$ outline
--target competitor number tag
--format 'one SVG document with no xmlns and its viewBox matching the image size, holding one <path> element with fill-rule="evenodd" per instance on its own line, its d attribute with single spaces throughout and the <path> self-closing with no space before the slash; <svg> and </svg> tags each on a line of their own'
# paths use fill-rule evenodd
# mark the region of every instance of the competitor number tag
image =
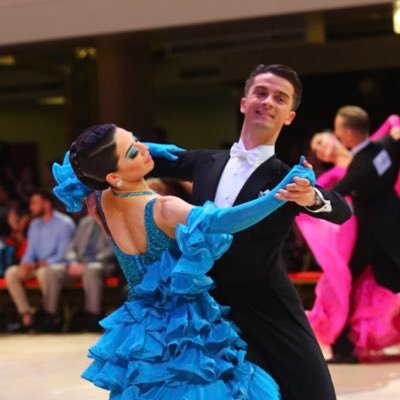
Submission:
<svg viewBox="0 0 400 400">
<path fill-rule="evenodd" d="M 373 160 L 373 163 L 377 172 L 379 176 L 383 175 L 390 167 L 392 164 L 391 160 L 387 151 L 383 149 L 377 154 Z"/>
</svg>

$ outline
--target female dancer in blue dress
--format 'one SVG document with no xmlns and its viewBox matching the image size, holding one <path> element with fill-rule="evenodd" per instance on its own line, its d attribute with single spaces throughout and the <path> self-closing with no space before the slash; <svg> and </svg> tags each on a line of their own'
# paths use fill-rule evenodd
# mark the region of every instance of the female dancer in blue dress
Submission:
<svg viewBox="0 0 400 400">
<path fill-rule="evenodd" d="M 117 256 L 128 281 L 129 295 L 125 304 L 100 322 L 105 332 L 94 346 L 89 349 L 89 357 L 95 359 L 82 376 L 110 392 L 110 400 L 137 399 L 183 400 L 218 399 L 280 399 L 279 388 L 268 373 L 245 359 L 246 345 L 233 324 L 226 319 L 227 309 L 218 305 L 208 292 L 213 283 L 206 274 L 214 263 L 230 246 L 232 234 L 260 221 L 284 203 L 273 196 L 296 176 L 314 182 L 313 170 L 297 164 L 274 190 L 262 197 L 236 207 L 220 209 L 210 202 L 201 207 L 195 207 L 178 198 L 170 196 L 160 197 L 148 187 L 144 178 L 153 168 L 154 163 L 146 147 L 129 132 L 110 123 L 92 127 L 83 132 L 72 145 L 62 165 L 55 164 L 52 170 L 59 185 L 55 189 L 56 195 L 73 211 L 81 208 L 82 198 L 97 189 L 98 209 L 106 229 L 109 233 Z"/>
</svg>

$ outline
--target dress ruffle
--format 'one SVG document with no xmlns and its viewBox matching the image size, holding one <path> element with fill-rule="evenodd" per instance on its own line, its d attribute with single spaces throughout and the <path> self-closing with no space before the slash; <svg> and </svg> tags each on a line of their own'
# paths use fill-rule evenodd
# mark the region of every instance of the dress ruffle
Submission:
<svg viewBox="0 0 400 400">
<path fill-rule="evenodd" d="M 206 274 L 214 263 L 231 245 L 232 235 L 207 233 L 210 216 L 217 207 L 209 202 L 202 207 L 195 207 L 190 213 L 187 225 L 177 226 L 176 239 L 181 253 L 178 257 L 174 251 L 165 251 L 160 260 L 148 266 L 146 273 L 141 283 L 135 287 L 136 296 L 100 322 L 106 332 L 89 351 L 89 357 L 95 359 L 82 376 L 98 386 L 111 391 L 110 398 L 114 400 L 140 399 L 181 400 L 280 399 L 278 385 L 265 371 L 244 359 L 246 354 L 246 343 L 239 337 L 237 327 L 226 319 L 228 308 L 218 305 L 208 292 L 214 283 Z"/>
</svg>

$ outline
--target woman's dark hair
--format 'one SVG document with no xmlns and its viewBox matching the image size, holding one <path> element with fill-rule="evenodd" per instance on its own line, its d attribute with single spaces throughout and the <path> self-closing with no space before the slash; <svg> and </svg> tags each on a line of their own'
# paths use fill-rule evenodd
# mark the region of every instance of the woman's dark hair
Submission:
<svg viewBox="0 0 400 400">
<path fill-rule="evenodd" d="M 82 132 L 72 144 L 70 148 L 70 163 L 78 179 L 87 186 L 96 190 L 104 190 L 110 186 L 105 179 L 106 175 L 117 170 L 118 158 L 116 150 L 115 133 L 117 126 L 113 124 L 99 124 L 91 127 Z"/>
</svg>

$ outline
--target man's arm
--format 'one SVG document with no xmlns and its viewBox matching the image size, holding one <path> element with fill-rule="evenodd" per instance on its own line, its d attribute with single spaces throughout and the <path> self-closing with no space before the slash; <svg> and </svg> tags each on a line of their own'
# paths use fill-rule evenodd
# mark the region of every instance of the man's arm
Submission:
<svg viewBox="0 0 400 400">
<path fill-rule="evenodd" d="M 60 231 L 57 237 L 57 245 L 53 254 L 46 260 L 49 265 L 55 263 L 57 263 L 64 260 L 66 250 L 73 236 L 75 229 L 75 227 L 71 220 L 71 223 L 64 223 L 64 226 L 60 227 Z"/>
<path fill-rule="evenodd" d="M 21 260 L 21 264 L 28 263 L 33 263 L 37 261 L 36 246 L 36 238 L 38 237 L 36 227 L 36 220 L 33 220 L 30 224 L 27 235 L 27 248 Z"/>
<path fill-rule="evenodd" d="M 310 182 L 306 179 L 298 177 L 294 179 L 294 182 L 286 185 L 285 189 L 279 191 L 279 195 L 275 195 L 278 199 L 290 201 L 295 203 L 301 207 L 300 211 L 317 218 L 324 219 L 337 224 L 341 224 L 350 218 L 352 214 L 351 209 L 344 198 L 339 194 L 335 192 L 323 189 L 319 186 L 313 187 Z M 307 167 L 312 168 L 312 165 L 305 160 L 302 164 Z"/>
<path fill-rule="evenodd" d="M 97 261 L 107 261 L 113 258 L 114 254 L 114 251 L 111 243 L 111 239 L 107 237 L 102 233 L 104 232 L 100 232 L 100 236 L 98 240 L 98 242 L 96 246 L 96 249 L 101 249 L 101 251 L 97 251 L 95 257 Z"/>
<path fill-rule="evenodd" d="M 356 155 L 348 168 L 346 174 L 338 183 L 334 185 L 332 189 L 344 196 L 349 195 L 354 192 L 362 190 L 364 197 L 367 192 L 370 195 L 380 190 L 380 179 L 378 179 L 378 175 L 382 175 L 391 165 L 392 161 L 384 148 L 374 156 L 365 153 Z M 380 174 L 374 166 L 374 160 L 382 153 L 384 156 L 384 162 L 379 168 L 383 168 Z"/>
<path fill-rule="evenodd" d="M 318 186 L 315 187 L 321 194 L 324 200 L 330 204 L 330 207 L 326 208 L 330 211 L 320 211 L 316 212 L 316 210 L 304 208 L 300 211 L 314 217 L 321 219 L 323 219 L 336 224 L 341 224 L 347 221 L 352 215 L 352 210 L 351 208 L 342 195 L 335 191 L 331 190 L 324 189 Z"/>
<path fill-rule="evenodd" d="M 179 155 L 176 161 L 173 161 L 158 157 L 154 158 L 155 166 L 150 176 L 159 177 L 174 178 L 186 181 L 193 181 L 193 172 L 195 163 L 198 156 L 201 150 L 185 151 Z"/>
</svg>

